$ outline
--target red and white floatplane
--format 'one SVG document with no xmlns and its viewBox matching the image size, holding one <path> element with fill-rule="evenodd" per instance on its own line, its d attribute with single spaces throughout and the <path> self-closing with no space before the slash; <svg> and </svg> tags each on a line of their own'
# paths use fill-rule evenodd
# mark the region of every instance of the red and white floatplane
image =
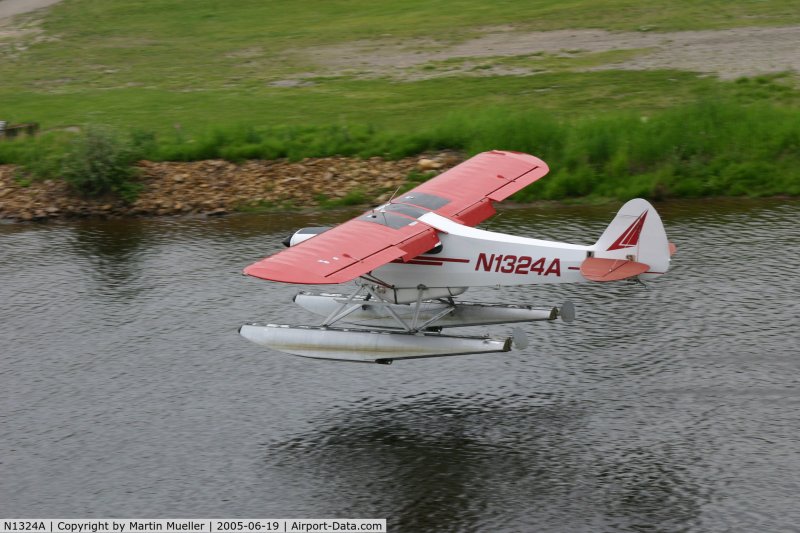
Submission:
<svg viewBox="0 0 800 533">
<path fill-rule="evenodd" d="M 675 246 L 668 242 L 660 217 L 651 204 L 641 198 L 626 202 L 595 244 L 587 246 L 542 240 L 484 230 L 474 227 L 496 213 L 494 205 L 548 174 L 548 166 L 537 157 L 517 152 L 495 151 L 481 153 L 402 195 L 334 228 L 302 228 L 284 242 L 289 248 L 246 267 L 243 274 L 275 282 L 312 285 L 340 284 L 355 281 L 350 293 L 300 292 L 293 301 L 308 311 L 324 317 L 318 325 L 304 326 L 263 323 L 247 323 L 238 330 L 243 337 L 257 344 L 294 355 L 323 359 L 390 364 L 393 360 L 509 351 L 513 346 L 524 348 L 526 342 L 520 330 L 505 338 L 443 334 L 442 330 L 459 327 L 575 318 L 572 304 L 545 309 L 523 305 L 456 302 L 469 287 L 617 281 L 625 279 L 650 280 L 667 272 Z"/>
</svg>

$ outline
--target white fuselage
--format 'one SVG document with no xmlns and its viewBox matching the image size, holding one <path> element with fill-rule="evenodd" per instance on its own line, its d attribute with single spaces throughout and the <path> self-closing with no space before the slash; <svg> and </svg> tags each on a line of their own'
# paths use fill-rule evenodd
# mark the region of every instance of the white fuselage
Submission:
<svg viewBox="0 0 800 533">
<path fill-rule="evenodd" d="M 441 251 L 435 254 L 424 254 L 411 261 L 390 263 L 372 272 L 374 277 L 394 287 L 401 288 L 432 287 L 462 287 L 519 285 L 549 283 L 583 282 L 587 280 L 580 274 L 580 265 L 592 251 L 593 247 L 521 237 L 478 229 L 460 224 L 434 213 L 426 213 L 419 220 L 440 230 Z"/>
</svg>

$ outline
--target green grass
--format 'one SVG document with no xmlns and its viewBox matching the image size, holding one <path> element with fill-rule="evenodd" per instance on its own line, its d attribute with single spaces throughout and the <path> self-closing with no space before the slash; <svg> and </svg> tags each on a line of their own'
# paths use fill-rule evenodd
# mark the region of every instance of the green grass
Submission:
<svg viewBox="0 0 800 533">
<path fill-rule="evenodd" d="M 769 105 L 746 106 L 708 100 L 647 116 L 635 113 L 621 113 L 590 119 L 561 122 L 548 115 L 513 116 L 499 112 L 484 116 L 457 117 L 442 126 L 447 133 L 460 135 L 465 149 L 471 153 L 489 149 L 501 142 L 505 148 L 535 153 L 550 163 L 552 171 L 545 181 L 520 193 L 515 199 L 521 201 L 583 197 L 617 198 L 622 199 L 640 196 L 657 199 L 675 197 L 800 195 L 800 110 L 789 111 Z"/>
<path fill-rule="evenodd" d="M 343 196 L 339 198 L 331 198 L 323 194 L 317 195 L 315 199 L 320 207 L 327 208 L 337 208 L 361 205 L 372 203 L 374 200 L 373 196 L 376 191 L 372 191 L 367 193 L 360 189 L 354 189 L 349 191 Z"/>
<path fill-rule="evenodd" d="M 194 136 L 219 128 L 358 124 L 369 124 L 382 129 L 424 126 L 457 109 L 507 105 L 515 109 L 548 108 L 571 114 L 626 108 L 667 107 L 715 88 L 716 81 L 684 72 L 580 72 L 576 69 L 612 63 L 639 52 L 627 50 L 597 53 L 483 58 L 475 61 L 477 69 L 490 71 L 492 66 L 528 68 L 548 73 L 522 77 L 458 77 L 403 83 L 387 80 L 359 80 L 348 77 L 325 77 L 326 69 L 302 52 L 305 48 L 367 39 L 409 39 L 424 37 L 447 41 L 470 37 L 482 28 L 510 24 L 521 29 L 596 28 L 633 31 L 643 27 L 667 30 L 713 28 L 763 24 L 780 25 L 800 22 L 796 1 L 772 0 L 637 2 L 632 0 L 503 2 L 489 3 L 474 0 L 381 2 L 314 0 L 303 2 L 248 0 L 228 4 L 212 0 L 131 0 L 123 2 L 100 0 L 66 0 L 52 7 L 42 25 L 49 40 L 35 42 L 32 34 L 24 52 L 0 46 L 0 116 L 13 122 L 38 121 L 47 129 L 101 123 L 126 129 L 139 128 L 164 133 L 180 127 L 182 136 Z M 269 83 L 296 78 L 309 75 L 309 87 L 274 87 Z"/>
<path fill-rule="evenodd" d="M 680 30 L 762 25 L 784 25 L 800 22 L 796 2 L 788 0 L 711 0 L 704 2 L 685 0 L 642 2 L 635 0 L 541 0 L 526 2 L 499 0 L 489 3 L 478 0 L 404 0 L 400 2 L 374 2 L 366 0 L 307 0 L 300 5 L 290 0 L 239 0 L 235 5 L 214 0 L 128 0 L 124 2 L 108 2 L 104 0 L 67 0 L 64 4 L 56 7 L 56 16 L 49 23 L 49 28 L 58 33 L 85 38 L 123 38 L 146 44 L 165 41 L 178 45 L 205 35 L 211 51 L 226 50 L 237 44 L 260 45 L 275 49 L 284 44 L 324 44 L 388 36 L 401 37 L 436 36 L 440 38 L 456 38 L 479 27 L 508 24 L 527 29 L 600 28 L 619 30 Z"/>
<path fill-rule="evenodd" d="M 292 127 L 369 126 L 385 131 L 401 131 L 433 124 L 455 111 L 500 107 L 521 111 L 544 109 L 568 116 L 584 116 L 625 109 L 644 111 L 667 108 L 708 95 L 733 98 L 744 104 L 765 101 L 795 107 L 800 101 L 800 94 L 788 78 L 761 77 L 762 82 L 722 82 L 692 73 L 673 71 L 602 71 L 598 72 L 564 72 L 524 77 L 442 78 L 406 83 L 371 80 L 334 79 L 319 81 L 315 86 L 292 88 L 263 88 L 251 91 L 209 91 L 186 93 L 155 89 L 144 90 L 132 88 L 69 94 L 38 94 L 0 89 L 1 112 L 11 121 L 39 121 L 46 131 L 72 125 L 100 123 L 122 128 L 155 131 L 159 136 L 193 138 L 219 129 Z"/>
<path fill-rule="evenodd" d="M 569 117 L 550 111 L 517 111 L 505 107 L 453 112 L 427 127 L 389 133 L 366 127 L 292 128 L 219 130 L 198 139 L 154 138 L 139 134 L 132 142 L 151 159 L 198 159 L 222 157 L 233 160 L 287 157 L 291 159 L 338 154 L 365 156 L 389 154 L 398 157 L 444 148 L 461 149 L 469 154 L 500 148 L 537 154 L 551 165 L 551 175 L 536 186 L 528 188 L 514 198 L 519 201 L 584 197 L 593 198 L 741 196 L 800 195 L 800 109 L 791 109 L 768 103 L 741 104 L 731 95 L 726 98 L 702 99 L 693 103 L 645 114 L 641 110 L 609 112 L 592 116 Z M 43 176 L 54 170 L 36 158 L 50 141 L 49 153 L 56 153 L 63 137 L 51 135 L 32 142 L 19 141 L 0 143 L 0 161 L 15 159 L 41 166 Z M 370 196 L 363 191 L 352 191 L 347 197 L 334 200 L 319 198 L 323 205 L 350 205 L 362 203 Z M 413 172 L 407 179 L 409 188 L 429 176 Z"/>
<path fill-rule="evenodd" d="M 553 107 L 580 112 L 588 105 L 573 107 L 575 101 L 607 107 L 634 105 L 652 97 L 657 105 L 680 100 L 688 91 L 706 85 L 675 76 L 688 87 L 676 89 L 663 80 L 672 75 L 615 73 L 578 74 L 570 71 L 622 59 L 631 51 L 538 58 L 527 56 L 479 60 L 478 66 L 498 64 L 566 72 L 563 77 L 482 80 L 465 78 L 418 84 L 400 84 L 385 80 L 362 82 L 347 78 L 320 78 L 326 70 L 300 51 L 312 47 L 366 39 L 409 39 L 424 37 L 447 41 L 468 38 L 484 27 L 511 25 L 520 29 L 597 28 L 633 31 L 644 27 L 662 30 L 719 28 L 748 25 L 782 25 L 800 22 L 797 1 L 771 0 L 640 2 L 631 0 L 502 2 L 490 3 L 473 0 L 384 2 L 313 0 L 302 2 L 247 0 L 227 4 L 212 0 L 131 0 L 123 2 L 100 0 L 65 0 L 52 8 L 42 25 L 50 41 L 34 42 L 32 35 L 25 52 L 0 47 L 0 112 L 6 121 L 38 121 L 48 128 L 94 123 L 141 127 L 166 131 L 178 123 L 188 132 L 204 132 L 211 126 L 328 124 L 377 116 L 376 125 L 383 127 L 397 120 L 465 105 L 500 104 L 502 100 Z M 313 87 L 273 88 L 269 83 L 295 77 L 301 72 L 312 76 Z"/>
<path fill-rule="evenodd" d="M 660 31 L 800 23 L 797 1 L 771 0 L 640 2 L 634 0 L 495 2 L 472 0 L 383 2 L 315 0 L 304 2 L 245 0 L 238 2 L 159 0 L 63 0 L 44 18 L 45 41 L 28 36 L 25 51 L 0 45 L 0 117 L 11 122 L 39 121 L 46 133 L 39 138 L 0 143 L 0 162 L 22 163 L 38 176 L 58 176 L 60 158 L 74 137 L 63 128 L 104 123 L 133 138 L 149 158 L 159 160 L 290 158 L 338 154 L 403 156 L 429 149 L 455 148 L 473 152 L 490 148 L 518 149 L 541 155 L 553 166 L 553 176 L 522 199 L 591 196 L 745 194 L 797 193 L 797 158 L 784 146 L 795 147 L 800 93 L 795 76 L 773 75 L 727 81 L 683 71 L 581 71 L 630 58 L 641 50 L 592 53 L 574 50 L 559 54 L 528 54 L 510 57 L 466 58 L 420 64 L 420 74 L 459 69 L 478 72 L 414 81 L 332 76 L 303 49 L 374 38 L 384 44 L 430 37 L 450 43 L 471 37 L 489 26 L 511 25 L 518 29 L 601 28 L 613 30 Z M 494 68 L 524 68 L 538 74 L 526 76 L 492 76 Z M 280 87 L 270 84 L 284 79 L 304 79 L 308 86 Z M 780 177 L 766 181 L 767 173 L 777 173 Z"/>
</svg>

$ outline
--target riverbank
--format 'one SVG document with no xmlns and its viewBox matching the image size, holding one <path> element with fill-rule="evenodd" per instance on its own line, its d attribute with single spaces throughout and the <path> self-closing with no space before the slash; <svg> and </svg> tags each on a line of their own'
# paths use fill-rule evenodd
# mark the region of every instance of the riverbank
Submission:
<svg viewBox="0 0 800 533">
<path fill-rule="evenodd" d="M 113 196 L 91 199 L 81 197 L 73 193 L 65 182 L 58 180 L 31 181 L 22 177 L 19 167 L 12 165 L 0 165 L 0 219 L 13 222 L 40 221 L 51 219 L 94 216 L 107 217 L 200 215 L 216 216 L 235 211 L 265 209 L 294 209 L 379 203 L 388 199 L 395 190 L 407 183 L 410 188 L 414 183 L 408 175 L 423 177 L 427 171 L 430 175 L 459 163 L 464 158 L 453 152 L 444 151 L 422 157 L 409 157 L 397 160 L 386 160 L 375 157 L 367 159 L 340 157 L 309 158 L 298 162 L 256 160 L 238 164 L 222 160 L 210 160 L 194 162 L 155 162 L 143 161 L 137 164 L 143 189 L 135 202 L 128 204 Z"/>
<path fill-rule="evenodd" d="M 426 128 L 462 111 L 502 107 L 513 113 L 545 110 L 567 118 L 624 110 L 647 115 L 706 95 L 710 98 L 733 97 L 742 102 L 773 102 L 786 107 L 800 104 L 795 77 L 800 70 L 794 44 L 800 35 L 800 14 L 789 1 L 731 2 L 713 8 L 697 2 L 665 3 L 644 8 L 626 0 L 578 3 L 566 9 L 554 0 L 492 10 L 483 2 L 461 1 L 457 16 L 436 3 L 402 2 L 375 9 L 373 3 L 355 1 L 346 11 L 316 0 L 299 8 L 296 4 L 236 3 L 221 9 L 216 3 L 165 1 L 155 11 L 149 2 L 116 3 L 75 0 L 6 21 L 0 30 L 1 121 L 41 123 L 42 131 L 70 131 L 94 122 L 126 130 L 147 131 L 179 143 L 231 130 L 349 126 L 401 133 Z M 735 83 L 739 77 L 764 77 L 759 83 Z"/>
<path fill-rule="evenodd" d="M 42 123 L 39 136 L 0 142 L 0 219 L 33 220 L 79 216 L 152 216 L 186 214 L 220 214 L 234 210 L 373 204 L 405 182 L 409 188 L 424 177 L 414 172 L 419 154 L 447 148 L 467 155 L 498 148 L 536 154 L 553 166 L 548 179 L 515 195 L 514 201 L 525 203 L 542 200 L 589 202 L 640 197 L 652 199 L 800 195 L 800 64 L 790 44 L 800 36 L 800 17 L 786 0 L 728 3 L 723 9 L 687 2 L 631 11 L 627 0 L 581 3 L 566 11 L 550 0 L 512 13 L 469 0 L 459 10 L 459 23 L 439 15 L 440 7 L 407 2 L 377 10 L 365 2 L 356 2 L 348 14 L 317 1 L 313 7 L 245 5 L 220 10 L 214 3 L 190 4 L 169 0 L 156 13 L 148 3 L 118 4 L 73 0 L 39 13 L 18 16 L 0 23 L 0 120 Z M 113 149 L 134 155 L 103 175 L 81 171 L 92 160 L 75 151 L 95 127 L 106 128 Z M 125 182 L 130 162 L 139 160 L 141 190 L 87 186 L 86 193 L 110 189 L 137 200 L 129 204 L 113 196 L 89 200 L 74 195 L 63 179 Z M 40 6 L 55 0 L 0 0 L 0 6 Z M 362 14 L 354 26 L 352 11 Z"/>
</svg>

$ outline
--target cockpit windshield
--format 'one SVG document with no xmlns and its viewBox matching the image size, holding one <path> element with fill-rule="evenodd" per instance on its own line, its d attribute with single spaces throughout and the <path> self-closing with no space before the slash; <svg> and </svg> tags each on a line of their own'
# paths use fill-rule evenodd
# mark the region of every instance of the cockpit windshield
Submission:
<svg viewBox="0 0 800 533">
<path fill-rule="evenodd" d="M 429 212 L 448 204 L 450 200 L 434 195 L 425 193 L 409 193 L 389 203 L 385 204 L 362 216 L 358 219 L 398 229 L 413 223 L 420 217 Z"/>
</svg>

